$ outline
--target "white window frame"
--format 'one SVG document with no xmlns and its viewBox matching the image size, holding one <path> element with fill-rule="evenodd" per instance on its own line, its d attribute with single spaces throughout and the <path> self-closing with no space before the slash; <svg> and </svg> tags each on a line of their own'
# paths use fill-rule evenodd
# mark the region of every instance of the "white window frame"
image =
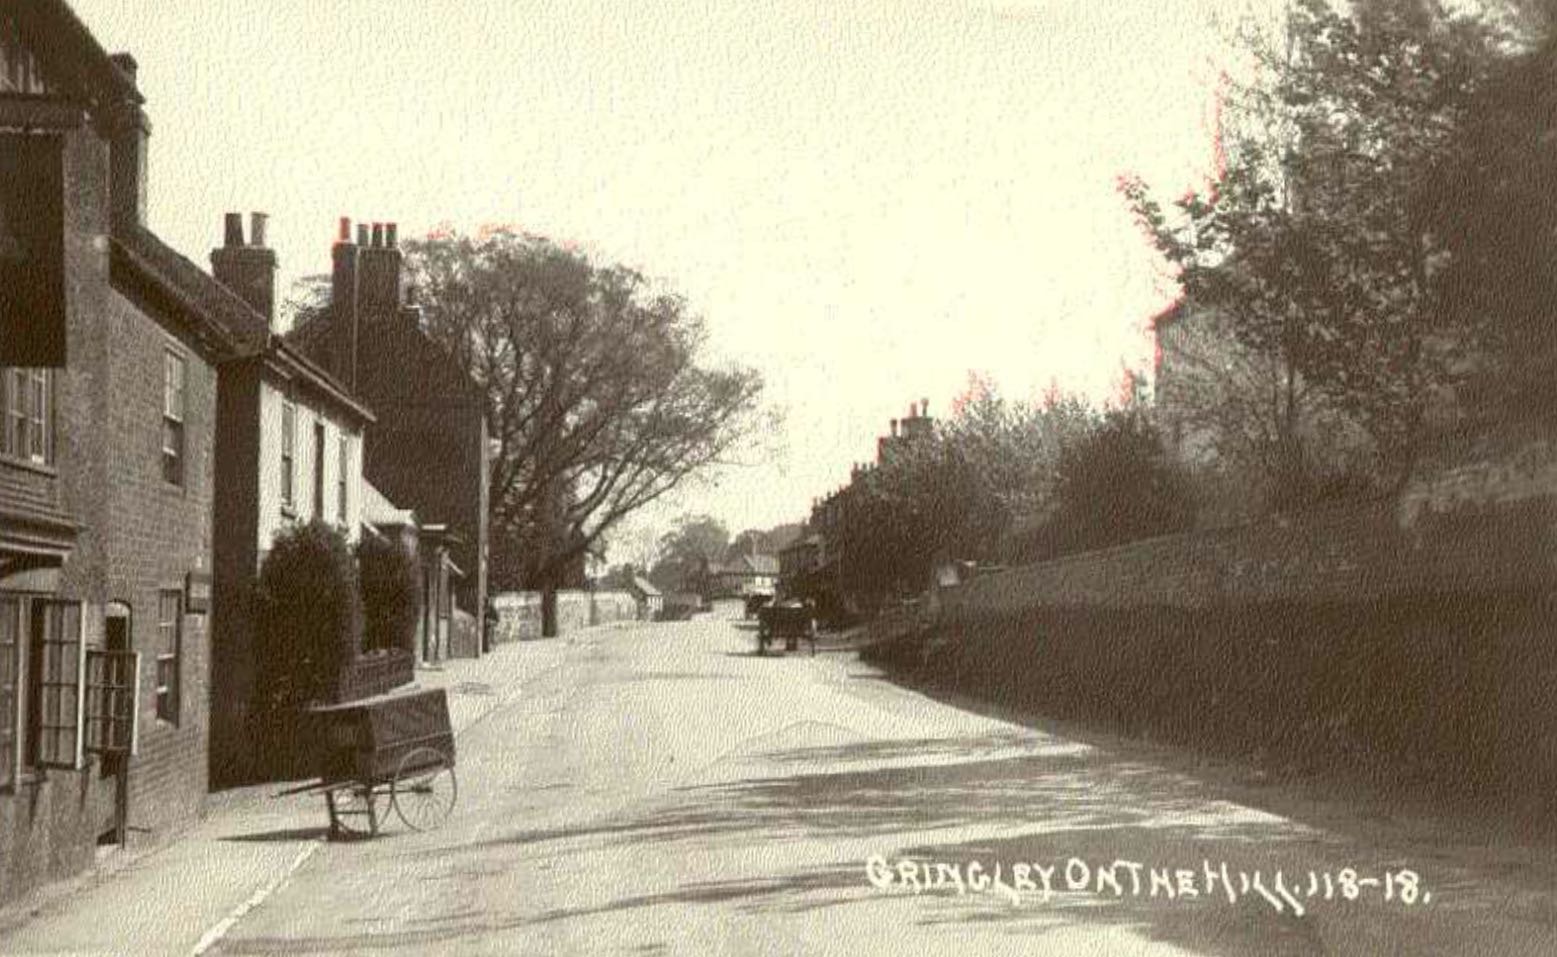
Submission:
<svg viewBox="0 0 1557 957">
<path fill-rule="evenodd" d="M 158 590 L 155 708 L 158 721 L 179 727 L 182 709 L 182 659 L 184 604 L 184 595 L 182 589 L 165 588 Z M 173 597 L 174 615 L 171 623 L 165 622 L 163 616 L 163 600 L 169 597 Z M 164 683 L 162 666 L 171 662 L 173 674 L 171 683 Z M 168 653 L 164 627 L 170 624 L 172 628 L 173 650 Z M 171 716 L 164 714 L 164 699 L 171 702 L 170 706 Z"/>
<path fill-rule="evenodd" d="M 24 780 L 48 769 L 79 770 L 85 766 L 86 607 L 83 603 L 47 594 L 11 592 L 0 596 L 17 607 L 16 641 L 14 645 L 10 709 L 15 733 L 10 743 L 11 757 L 9 773 L 0 778 L 0 789 L 14 788 Z M 48 642 L 74 649 L 74 675 L 54 686 L 70 693 L 74 700 L 70 704 L 73 734 L 64 760 L 45 757 L 47 751 L 41 739 L 31 740 L 29 727 L 35 698 L 44 698 L 42 662 L 32 656 L 34 641 L 34 619 L 43 606 L 75 610 L 76 626 L 72 642 L 67 634 L 65 642 Z M 40 737 L 45 731 L 40 727 L 36 732 Z"/>
<path fill-rule="evenodd" d="M 183 487 L 187 478 L 187 431 L 185 425 L 187 410 L 187 373 L 188 365 L 186 356 L 173 348 L 167 348 L 164 353 L 163 401 L 161 442 L 162 450 L 161 462 L 163 479 L 170 484 Z M 176 436 L 178 448 L 173 448 L 168 441 L 170 435 Z"/>
<path fill-rule="evenodd" d="M 54 399 L 55 379 L 50 369 L 38 368 L 0 367 L 0 455 L 37 465 L 52 466 L 55 457 L 54 426 Z"/>
<path fill-rule="evenodd" d="M 284 399 L 282 407 L 281 434 L 280 441 L 282 487 L 280 488 L 282 508 L 290 513 L 296 506 L 296 429 L 297 411 L 295 403 Z"/>
<path fill-rule="evenodd" d="M 343 432 L 338 437 L 337 467 L 338 471 L 337 482 L 337 508 L 339 523 L 347 527 L 349 518 L 349 484 L 348 479 L 351 448 L 349 435 Z"/>
</svg>

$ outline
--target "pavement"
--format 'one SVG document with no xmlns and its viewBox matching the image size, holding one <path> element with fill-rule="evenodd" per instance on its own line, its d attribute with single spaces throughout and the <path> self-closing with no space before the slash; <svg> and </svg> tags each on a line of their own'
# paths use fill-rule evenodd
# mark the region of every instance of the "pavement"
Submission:
<svg viewBox="0 0 1557 957">
<path fill-rule="evenodd" d="M 276 796 L 286 785 L 266 784 L 212 794 L 202 820 L 160 845 L 120 850 L 104 858 L 88 873 L 52 884 L 0 910 L 0 955 L 48 954 L 183 955 L 208 953 L 248 913 L 261 904 L 318 850 L 327 837 L 327 815 L 322 798 L 312 795 Z M 527 684 L 559 664 L 569 638 L 504 645 L 482 659 L 454 660 L 416 672 L 416 686 L 447 690 L 451 723 L 458 737 L 522 695 Z"/>
<path fill-rule="evenodd" d="M 1551 846 L 1502 837 L 1475 825 L 1411 820 L 1352 795 L 1258 785 L 1178 751 L 937 698 L 896 684 L 847 652 L 757 656 L 749 623 L 705 617 L 690 622 L 603 626 L 553 641 L 516 644 L 426 679 L 449 687 L 459 741 L 460 803 L 443 829 L 420 833 L 393 827 L 372 841 L 321 843 L 325 813 L 317 801 L 231 798 L 187 838 L 57 900 L 9 931 L 0 922 L 0 953 L 231 954 L 838 954 L 967 953 L 971 954 L 1546 955 L 1557 953 L 1557 858 Z"/>
</svg>

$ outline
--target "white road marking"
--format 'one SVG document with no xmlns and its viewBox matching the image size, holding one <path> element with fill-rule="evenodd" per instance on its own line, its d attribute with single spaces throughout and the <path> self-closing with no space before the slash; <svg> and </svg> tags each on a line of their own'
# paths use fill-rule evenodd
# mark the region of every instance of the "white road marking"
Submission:
<svg viewBox="0 0 1557 957">
<path fill-rule="evenodd" d="M 264 886 L 260 888 L 226 917 L 206 931 L 191 952 L 191 957 L 200 957 L 219 942 L 240 920 L 282 886 L 319 848 L 323 842 L 322 838 L 310 842 L 301 850 L 286 870 Z"/>
</svg>

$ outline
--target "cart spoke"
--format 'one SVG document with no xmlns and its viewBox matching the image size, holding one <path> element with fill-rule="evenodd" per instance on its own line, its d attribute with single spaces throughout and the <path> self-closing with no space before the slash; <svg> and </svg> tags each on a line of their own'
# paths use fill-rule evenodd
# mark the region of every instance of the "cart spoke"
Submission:
<svg viewBox="0 0 1557 957">
<path fill-rule="evenodd" d="M 401 760 L 393 784 L 393 803 L 397 814 L 408 827 L 418 831 L 429 830 L 440 826 L 450 813 L 457 799 L 457 783 L 451 762 L 443 753 L 431 748 L 418 748 L 406 754 Z"/>
</svg>

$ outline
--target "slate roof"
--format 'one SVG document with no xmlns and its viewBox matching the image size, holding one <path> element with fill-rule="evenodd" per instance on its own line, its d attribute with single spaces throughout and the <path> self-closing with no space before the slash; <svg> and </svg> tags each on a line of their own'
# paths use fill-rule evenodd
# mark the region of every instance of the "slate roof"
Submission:
<svg viewBox="0 0 1557 957">
<path fill-rule="evenodd" d="M 269 355 L 289 372 L 302 378 L 326 397 L 366 421 L 376 421 L 372 412 L 345 389 L 331 374 L 298 349 L 270 331 L 267 321 L 238 295 L 146 229 L 138 226 L 116 228 L 111 241 L 115 265 L 154 289 L 180 311 L 196 333 L 216 347 L 224 359 Z"/>
</svg>

